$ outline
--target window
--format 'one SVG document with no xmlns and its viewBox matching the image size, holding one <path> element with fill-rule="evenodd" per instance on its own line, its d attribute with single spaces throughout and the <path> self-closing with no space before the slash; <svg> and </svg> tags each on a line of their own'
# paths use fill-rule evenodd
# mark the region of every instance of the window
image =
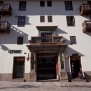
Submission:
<svg viewBox="0 0 91 91">
<path fill-rule="evenodd" d="M 91 20 L 91 15 L 90 17 L 90 22 Z"/>
<path fill-rule="evenodd" d="M 23 36 L 19 36 L 18 38 L 17 36 L 17 44 L 21 44 L 22 46 L 23 42 Z"/>
<path fill-rule="evenodd" d="M 65 1 L 65 10 L 73 10 L 72 1 Z"/>
<path fill-rule="evenodd" d="M 91 5 L 91 1 L 87 1 L 87 3 Z"/>
<path fill-rule="evenodd" d="M 40 7 L 44 7 L 45 5 L 45 1 L 40 1 Z"/>
<path fill-rule="evenodd" d="M 24 26 L 25 24 L 25 16 L 18 16 L 18 26 Z"/>
<path fill-rule="evenodd" d="M 40 16 L 40 22 L 45 22 L 45 16 Z"/>
<path fill-rule="evenodd" d="M 76 44 L 76 36 L 70 36 L 70 41 L 71 43 L 69 44 Z"/>
<path fill-rule="evenodd" d="M 19 4 L 19 10 L 21 11 L 25 11 L 26 9 L 26 1 L 20 1 Z"/>
<path fill-rule="evenodd" d="M 52 16 L 48 16 L 48 22 L 52 22 Z"/>
<path fill-rule="evenodd" d="M 52 1 L 47 1 L 47 6 L 50 7 L 52 6 Z"/>
<path fill-rule="evenodd" d="M 0 1 L 0 5 L 3 4 L 3 1 Z"/>
<path fill-rule="evenodd" d="M 75 20 L 74 16 L 66 16 L 67 22 L 67 26 L 75 26 Z"/>
<path fill-rule="evenodd" d="M 41 41 L 44 42 L 52 42 L 52 33 L 46 32 L 42 32 L 41 35 Z"/>
</svg>

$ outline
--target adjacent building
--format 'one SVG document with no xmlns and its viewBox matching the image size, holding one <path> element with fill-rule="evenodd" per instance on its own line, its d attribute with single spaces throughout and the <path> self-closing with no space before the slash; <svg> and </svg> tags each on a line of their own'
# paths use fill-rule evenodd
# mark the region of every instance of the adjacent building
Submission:
<svg viewBox="0 0 91 91">
<path fill-rule="evenodd" d="M 91 21 L 91 1 L 89 0 L 36 0 L 0 0 L 0 80 L 11 80 L 15 79 L 20 78 L 25 81 L 29 81 L 52 80 L 59 80 L 59 81 L 63 80 L 68 79 L 68 81 L 72 81 L 77 78 L 79 79 L 81 74 L 84 76 L 84 73 L 89 74 L 87 75 L 91 74 Z"/>
</svg>

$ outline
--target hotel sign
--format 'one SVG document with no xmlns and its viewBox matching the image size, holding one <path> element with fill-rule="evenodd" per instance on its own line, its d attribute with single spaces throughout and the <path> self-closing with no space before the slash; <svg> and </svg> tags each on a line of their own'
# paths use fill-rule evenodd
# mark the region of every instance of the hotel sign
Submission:
<svg viewBox="0 0 91 91">
<path fill-rule="evenodd" d="M 9 50 L 8 53 L 12 53 L 10 54 L 17 53 L 21 53 L 23 51 L 21 50 Z"/>
</svg>

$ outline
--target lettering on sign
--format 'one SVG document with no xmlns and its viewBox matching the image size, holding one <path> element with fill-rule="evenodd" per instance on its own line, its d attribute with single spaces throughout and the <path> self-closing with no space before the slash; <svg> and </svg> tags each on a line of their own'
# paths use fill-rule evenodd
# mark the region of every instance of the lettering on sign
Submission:
<svg viewBox="0 0 91 91">
<path fill-rule="evenodd" d="M 8 53 L 12 53 L 10 54 L 15 53 L 21 53 L 23 51 L 21 50 L 9 50 Z"/>
</svg>

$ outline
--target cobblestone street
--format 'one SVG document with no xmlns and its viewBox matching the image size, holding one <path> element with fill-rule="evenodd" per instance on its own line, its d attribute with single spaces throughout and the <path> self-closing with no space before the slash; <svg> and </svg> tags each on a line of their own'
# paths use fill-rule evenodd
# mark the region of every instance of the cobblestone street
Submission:
<svg viewBox="0 0 91 91">
<path fill-rule="evenodd" d="M 0 91 L 91 91 L 91 82 L 13 82 L 5 81 L 7 82 L 3 81 L 0 81 Z"/>
</svg>

